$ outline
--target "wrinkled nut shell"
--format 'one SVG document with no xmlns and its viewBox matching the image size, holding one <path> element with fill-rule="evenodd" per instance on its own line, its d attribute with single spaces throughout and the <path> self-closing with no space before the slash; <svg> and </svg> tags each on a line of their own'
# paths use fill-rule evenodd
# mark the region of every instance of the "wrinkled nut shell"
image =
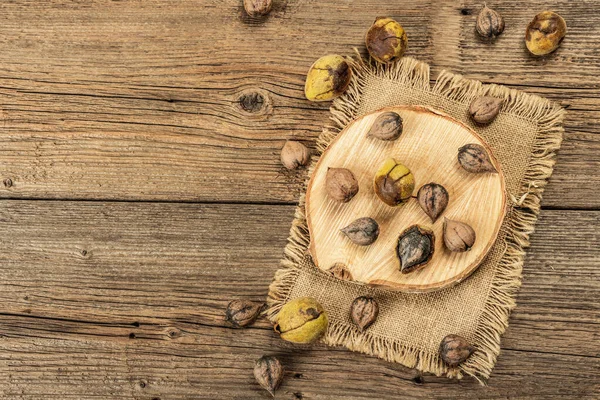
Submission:
<svg viewBox="0 0 600 400">
<path fill-rule="evenodd" d="M 413 225 L 400 234 L 396 250 L 396 253 L 400 261 L 400 269 L 401 273 L 406 274 L 422 268 L 430 261 L 433 256 L 435 247 L 435 237 L 432 231 L 424 227 L 417 225 Z"/>
<path fill-rule="evenodd" d="M 478 16 L 476 24 L 476 29 L 480 36 L 485 38 L 492 39 L 500 35 L 504 31 L 505 27 L 505 23 L 503 17 L 496 11 L 484 6 Z"/>
<path fill-rule="evenodd" d="M 225 317 L 227 322 L 231 324 L 234 327 L 239 328 L 248 326 L 255 321 L 264 307 L 264 303 L 245 300 L 233 300 L 228 304 Z"/>
<path fill-rule="evenodd" d="M 343 168 L 329 168 L 326 175 L 326 182 L 325 184 L 327 192 L 331 198 L 337 201 L 345 203 L 350 201 L 358 192 L 359 188 L 358 183 L 354 175 L 350 170 Z"/>
<path fill-rule="evenodd" d="M 367 134 L 369 136 L 377 138 L 381 140 L 390 141 L 396 140 L 401 135 L 403 128 L 403 121 L 399 114 L 392 112 L 384 112 L 377 117 Z"/>
<path fill-rule="evenodd" d="M 351 318 L 354 324 L 358 327 L 361 332 L 365 330 L 376 321 L 379 311 L 378 303 L 371 297 L 361 296 L 354 300 L 351 307 Z"/>
<path fill-rule="evenodd" d="M 394 159 L 390 158 L 385 161 L 375 175 L 374 184 L 374 190 L 378 197 L 386 204 L 390 206 L 398 206 L 410 199 L 414 190 L 415 182 L 412 172 L 404 165 L 398 162 Z"/>
<path fill-rule="evenodd" d="M 313 101 L 327 101 L 339 96 L 345 92 L 350 83 L 352 74 L 351 69 L 347 61 L 341 55 L 327 55 L 317 60 L 311 67 L 308 72 L 305 85 L 305 95 L 308 100 Z"/>
<path fill-rule="evenodd" d="M 449 197 L 448 193 L 442 185 L 433 182 L 422 186 L 419 190 L 417 195 L 417 199 L 422 209 L 430 218 L 434 223 L 438 217 L 442 214 L 448 205 Z"/>
<path fill-rule="evenodd" d="M 446 218 L 444 220 L 443 233 L 444 241 L 446 248 L 453 252 L 462 252 L 469 251 L 475 243 L 476 238 L 476 234 L 473 228 L 468 224 Z"/>
<path fill-rule="evenodd" d="M 542 56 L 553 52 L 559 47 L 566 35 L 567 27 L 565 20 L 559 15 L 553 12 L 545 11 L 535 16 L 533 20 L 529 24 L 526 31 L 526 35 L 525 39 L 527 48 L 533 55 Z"/>
<path fill-rule="evenodd" d="M 353 243 L 362 246 L 366 246 L 371 244 L 377 240 L 379 233 L 379 224 L 373 219 L 368 217 L 364 217 L 356 220 L 341 230 Z"/>
<path fill-rule="evenodd" d="M 367 49 L 372 58 L 381 63 L 389 63 L 401 57 L 405 52 L 408 45 L 408 41 L 406 33 L 401 25 L 396 21 L 391 18 L 379 17 L 374 23 L 367 32 L 365 40 Z"/>
<path fill-rule="evenodd" d="M 484 96 L 476 99 L 471 103 L 469 110 L 471 116 L 474 121 L 479 124 L 489 124 L 496 118 L 500 111 L 502 106 L 503 100 L 493 97 L 488 96 Z"/>
<path fill-rule="evenodd" d="M 282 339 L 291 342 L 304 344 L 313 342 L 320 338 L 326 332 L 328 324 L 327 314 L 322 305 L 312 298 L 308 297 L 303 297 L 292 300 L 284 305 L 279 312 L 276 318 L 276 322 L 274 327 L 275 331 L 279 333 Z"/>
<path fill-rule="evenodd" d="M 347 266 L 342 263 L 335 263 L 334 265 L 330 267 L 327 271 L 333 276 L 341 280 L 352 281 L 353 277 Z"/>
<path fill-rule="evenodd" d="M 271 11 L 272 5 L 272 0 L 243 0 L 244 8 L 248 15 L 252 17 L 258 17 L 266 15 Z"/>
<path fill-rule="evenodd" d="M 486 149 L 481 144 L 472 143 L 461 147 L 458 151 L 458 160 L 462 168 L 471 173 L 483 173 L 488 172 L 495 173 L 498 171 L 491 161 Z"/>
<path fill-rule="evenodd" d="M 281 162 L 287 169 L 292 170 L 299 168 L 301 166 L 305 166 L 309 162 L 311 154 L 310 150 L 305 146 L 301 143 L 296 141 L 287 141 L 282 149 L 281 154 Z"/>
<path fill-rule="evenodd" d="M 272 356 L 263 356 L 255 362 L 254 375 L 256 380 L 262 388 L 268 391 L 273 396 L 283 381 L 284 373 L 284 368 L 278 359 Z"/>
<path fill-rule="evenodd" d="M 469 358 L 474 353 L 476 349 L 467 342 L 467 340 L 457 335 L 449 335 L 444 337 L 440 344 L 439 352 L 442 359 L 448 366 L 454 367 L 460 364 Z"/>
</svg>

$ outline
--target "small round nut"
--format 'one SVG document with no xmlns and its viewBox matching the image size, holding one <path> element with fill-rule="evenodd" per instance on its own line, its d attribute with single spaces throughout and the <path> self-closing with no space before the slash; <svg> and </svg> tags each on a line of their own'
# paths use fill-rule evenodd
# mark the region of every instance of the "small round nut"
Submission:
<svg viewBox="0 0 600 400">
<path fill-rule="evenodd" d="M 533 20 L 529 24 L 526 31 L 526 35 L 525 39 L 527 48 L 533 55 L 540 56 L 549 54 L 556 50 L 560 45 L 565 37 L 567 30 L 567 26 L 565 20 L 559 15 L 553 12 L 545 11 L 535 16 Z"/>
<path fill-rule="evenodd" d="M 354 175 L 349 169 L 343 168 L 327 168 L 325 187 L 328 194 L 333 200 L 344 203 L 348 202 L 358 193 L 359 189 L 358 181 L 356 179 Z"/>
<path fill-rule="evenodd" d="M 408 42 L 407 35 L 404 29 L 398 22 L 391 18 L 383 17 L 378 17 L 367 32 L 365 40 L 367 49 L 372 58 L 381 63 L 389 63 L 403 56 L 408 46 Z"/>
<path fill-rule="evenodd" d="M 498 12 L 487 7 L 487 4 L 481 11 L 478 16 L 476 24 L 476 29 L 480 36 L 488 39 L 492 39 L 500 35 L 504 31 L 505 27 L 505 23 L 503 18 Z"/>
<path fill-rule="evenodd" d="M 317 102 L 320 101 L 327 101 L 337 97 L 344 93 L 350 84 L 352 74 L 350 66 L 344 57 L 337 55 L 327 55 L 318 59 L 310 68 L 307 75 L 305 86 L 305 95 L 308 100 Z"/>
<path fill-rule="evenodd" d="M 272 0 L 243 0 L 244 8 L 248 15 L 252 17 L 258 17 L 267 15 L 271 11 L 272 5 Z"/>
<path fill-rule="evenodd" d="M 287 141 L 282 149 L 281 154 L 281 161 L 284 166 L 289 170 L 293 170 L 305 165 L 309 162 L 311 154 L 310 150 L 305 146 L 301 143 L 296 141 Z"/>
</svg>

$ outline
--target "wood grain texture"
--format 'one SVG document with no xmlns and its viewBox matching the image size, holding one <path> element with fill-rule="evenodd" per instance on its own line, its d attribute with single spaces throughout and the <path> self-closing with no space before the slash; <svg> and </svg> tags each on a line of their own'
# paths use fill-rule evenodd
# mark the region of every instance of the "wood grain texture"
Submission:
<svg viewBox="0 0 600 400">
<path fill-rule="evenodd" d="M 543 399 L 600 398 L 600 263 L 598 248 L 600 197 L 596 194 L 600 179 L 600 30 L 595 1 L 551 0 L 547 2 L 496 0 L 492 6 L 506 18 L 506 31 L 493 45 L 480 42 L 473 29 L 480 2 L 473 0 L 427 0 L 419 2 L 276 0 L 269 18 L 253 19 L 244 14 L 240 0 L 132 0 L 42 1 L 13 0 L 0 3 L 0 198 L 23 199 L 125 200 L 129 202 L 0 201 L 0 399 L 269 399 L 254 382 L 251 372 L 253 361 L 265 352 L 280 356 L 289 370 L 278 398 L 299 399 L 379 398 L 461 399 L 536 398 Z M 287 172 L 279 163 L 279 152 L 286 139 L 297 139 L 311 147 L 328 118 L 328 105 L 307 102 L 303 95 L 305 73 L 317 57 L 333 52 L 351 56 L 353 47 L 364 53 L 363 34 L 377 15 L 397 17 L 409 34 L 408 54 L 432 64 L 432 79 L 444 68 L 487 82 L 504 84 L 549 98 L 568 107 L 565 140 L 543 202 L 547 208 L 577 208 L 591 211 L 544 210 L 524 268 L 524 280 L 496 368 L 486 389 L 469 379 L 459 382 L 429 376 L 419 377 L 412 370 L 337 348 L 298 349 L 278 339 L 264 319 L 245 331 L 226 327 L 222 312 L 231 298 L 263 299 L 278 264 L 293 215 L 293 206 L 300 194 L 306 171 Z M 570 30 L 561 48 L 550 57 L 532 58 L 523 43 L 525 25 L 542 8 L 554 9 L 565 18 Z M 226 202 L 230 205 L 136 203 L 140 200 Z"/>
<path fill-rule="evenodd" d="M 308 184 L 306 198 L 306 217 L 311 240 L 309 249 L 318 267 L 326 271 L 338 262 L 346 265 L 356 281 L 388 287 L 395 290 L 411 292 L 428 292 L 453 285 L 464 279 L 478 267 L 496 240 L 506 212 L 506 190 L 503 172 L 487 143 L 474 131 L 446 114 L 423 107 L 389 107 L 358 119 L 337 136 L 320 158 Z M 383 163 L 390 157 L 408 167 L 415 180 L 414 197 L 422 185 L 432 182 L 442 185 L 448 192 L 450 200 L 444 214 L 434 224 L 423 211 L 415 198 L 398 207 L 390 207 L 378 198 L 373 187 L 374 178 Z M 401 274 L 396 249 L 400 233 L 416 224 L 432 230 L 435 243 L 433 257 L 424 268 L 407 274 Z M 360 189 L 350 202 L 344 204 L 331 199 L 325 186 L 328 168 L 347 168 L 354 174 Z M 468 224 L 476 231 L 477 240 L 469 252 L 454 253 L 445 248 L 443 237 L 444 217 Z M 461 168 L 457 158 L 459 147 L 473 143 L 484 146 L 498 173 L 470 173 Z M 349 241 L 340 230 L 359 218 L 370 217 L 379 223 L 379 237 L 370 246 L 359 246 Z M 379 115 L 392 111 L 402 118 L 403 132 L 396 141 L 384 141 L 366 136 Z"/>
<path fill-rule="evenodd" d="M 524 281 L 497 366 L 486 389 L 470 378 L 460 382 L 429 376 L 419 378 L 413 370 L 338 348 L 300 348 L 278 339 L 265 319 L 244 330 L 231 329 L 224 323 L 224 310 L 228 301 L 235 298 L 263 299 L 279 260 L 293 213 L 293 206 L 82 202 L 1 200 L 0 302 L 3 306 L 0 315 L 0 373 L 5 377 L 0 384 L 0 394 L 6 398 L 39 399 L 51 397 L 65 399 L 109 398 L 162 399 L 228 399 L 269 398 L 254 382 L 251 371 L 254 360 L 265 353 L 279 355 L 289 370 L 277 399 L 399 398 L 452 399 L 542 398 L 547 399 L 597 399 L 600 379 L 600 261 L 593 251 L 600 227 L 600 211 L 543 211 L 524 269 Z"/>
<path fill-rule="evenodd" d="M 480 2 L 445 0 L 393 3 L 370 0 L 348 2 L 276 1 L 270 17 L 258 21 L 244 15 L 240 1 L 188 0 L 111 1 L 93 0 L 82 2 L 16 0 L 3 3 L 0 30 L 0 149 L 0 196 L 4 198 L 43 198 L 261 202 L 292 203 L 297 200 L 304 178 L 303 171 L 289 172 L 279 165 L 279 150 L 290 137 L 311 146 L 328 119 L 327 104 L 313 104 L 302 98 L 305 73 L 318 56 L 334 52 L 350 56 L 353 46 L 364 52 L 363 35 L 376 15 L 389 15 L 399 19 L 409 33 L 409 54 L 431 64 L 434 78 L 443 67 L 486 82 L 500 83 L 551 98 L 569 107 L 564 147 L 543 204 L 563 208 L 600 208 L 595 189 L 600 183 L 600 105 L 600 48 L 596 45 L 600 29 L 590 1 L 552 0 L 543 6 L 558 11 L 567 21 L 570 30 L 561 48 L 549 57 L 535 58 L 527 54 L 523 41 L 525 25 L 540 9 L 539 3 L 497 0 L 493 7 L 503 14 L 508 28 L 494 44 L 481 43 L 473 29 Z"/>
</svg>

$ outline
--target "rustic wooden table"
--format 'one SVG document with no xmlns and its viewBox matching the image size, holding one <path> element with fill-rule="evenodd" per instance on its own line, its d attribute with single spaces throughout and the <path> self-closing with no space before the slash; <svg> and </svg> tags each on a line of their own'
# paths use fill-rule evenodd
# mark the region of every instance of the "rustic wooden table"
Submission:
<svg viewBox="0 0 600 400">
<path fill-rule="evenodd" d="M 507 30 L 495 44 L 483 44 L 474 33 L 475 16 L 483 3 L 468 0 L 386 1 L 364 0 L 350 1 L 276 0 L 270 17 L 258 21 L 245 16 L 239 0 L 129 0 L 43 1 L 11 0 L 0 4 L 0 221 L 0 301 L 0 396 L 7 399 L 228 399 L 269 398 L 253 381 L 253 361 L 264 353 L 279 355 L 289 368 L 277 399 L 493 398 L 600 399 L 600 47 L 599 0 L 546 2 L 497 0 L 490 4 L 506 17 Z M 496 368 L 485 389 L 472 379 L 457 381 L 417 374 L 414 370 L 342 349 L 320 346 L 302 351 L 278 339 L 264 320 L 245 330 L 227 328 L 222 315 L 229 300 L 237 298 L 263 299 L 282 253 L 305 171 L 287 172 L 279 163 L 279 151 L 286 139 L 293 138 L 312 146 L 328 116 L 328 104 L 310 103 L 303 98 L 304 76 L 314 59 L 326 53 L 352 54 L 353 46 L 364 52 L 363 34 L 378 15 L 389 15 L 400 20 L 409 33 L 410 55 L 432 64 L 434 78 L 444 68 L 487 82 L 501 83 L 555 100 L 568 108 L 565 138 L 524 267 L 523 283 Z M 560 12 L 570 27 L 560 51 L 537 60 L 526 53 L 523 41 L 525 25 L 544 7 Z"/>
</svg>

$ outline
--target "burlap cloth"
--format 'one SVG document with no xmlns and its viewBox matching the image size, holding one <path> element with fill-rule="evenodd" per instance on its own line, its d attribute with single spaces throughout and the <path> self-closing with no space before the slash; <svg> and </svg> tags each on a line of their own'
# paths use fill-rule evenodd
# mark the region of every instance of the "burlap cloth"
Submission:
<svg viewBox="0 0 600 400">
<path fill-rule="evenodd" d="M 308 296 L 316 298 L 328 312 L 330 324 L 323 341 L 329 345 L 339 345 L 426 372 L 460 378 L 467 373 L 483 382 L 489 377 L 500 351 L 500 337 L 507 327 L 510 310 L 515 306 L 515 296 L 520 285 L 524 251 L 538 215 L 542 191 L 553 169 L 555 153 L 561 145 L 564 109 L 545 99 L 497 85 L 487 85 L 443 71 L 431 88 L 429 65 L 410 58 L 404 58 L 395 64 L 385 67 L 373 65 L 362 60 L 351 61 L 354 73 L 350 88 L 344 96 L 335 100 L 331 108 L 333 125 L 325 128 L 317 143 L 317 154 L 313 159 L 313 168 L 319 156 L 341 129 L 358 116 L 388 106 L 405 104 L 429 106 L 443 111 L 473 128 L 490 144 L 504 171 L 509 201 L 509 210 L 496 243 L 483 263 L 468 279 L 453 287 L 427 294 L 407 294 L 339 280 L 316 268 L 306 251 L 310 239 L 304 215 L 304 195 L 300 200 L 292 226 L 281 269 L 276 274 L 269 291 L 267 315 L 273 321 L 283 304 L 294 298 Z M 457 368 L 449 368 L 439 359 L 438 350 L 441 339 L 448 334 L 460 334 L 477 347 L 477 352 Z M 493 123 L 486 127 L 473 125 L 468 114 L 468 107 L 473 99 L 484 94 L 505 99 L 501 113 Z M 379 302 L 380 312 L 377 320 L 365 333 L 360 333 L 350 320 L 349 313 L 351 302 L 360 295 L 371 295 Z"/>
</svg>

